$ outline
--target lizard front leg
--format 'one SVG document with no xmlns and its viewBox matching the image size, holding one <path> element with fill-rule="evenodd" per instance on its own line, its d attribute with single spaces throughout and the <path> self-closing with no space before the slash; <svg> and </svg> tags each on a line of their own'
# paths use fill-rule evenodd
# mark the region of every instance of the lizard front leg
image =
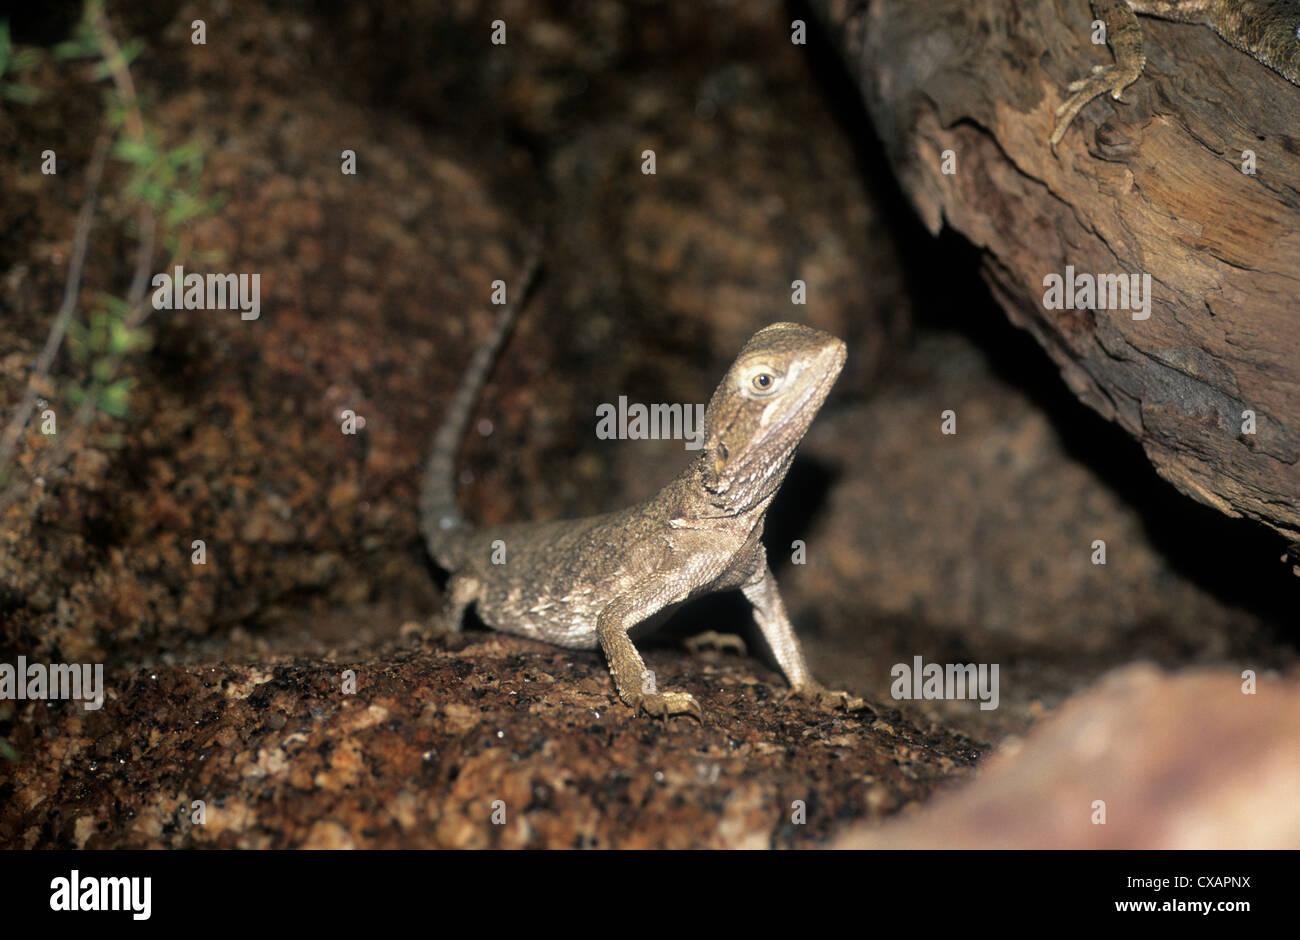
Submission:
<svg viewBox="0 0 1300 940">
<path fill-rule="evenodd" d="M 811 675 L 798 640 L 791 625 L 773 575 L 764 561 L 754 580 L 742 588 L 743 593 L 753 606 L 754 618 L 791 687 L 791 694 L 824 706 L 837 706 L 851 709 L 864 707 L 865 703 L 842 691 L 830 691 L 821 686 Z"/>
<path fill-rule="evenodd" d="M 465 609 L 477 599 L 481 586 L 477 578 L 463 572 L 458 572 L 451 575 L 445 589 L 442 607 L 431 623 L 429 632 L 431 636 L 441 636 L 460 633 Z"/>
<path fill-rule="evenodd" d="M 702 711 L 694 697 L 684 692 L 660 692 L 628 634 L 629 630 L 677 599 L 667 582 L 660 578 L 638 586 L 635 590 L 622 594 L 604 608 L 597 620 L 597 636 L 608 663 L 619 697 L 632 709 L 660 717 L 687 713 L 702 722 Z"/>
<path fill-rule="evenodd" d="M 1108 90 L 1115 100 L 1120 100 L 1123 90 L 1142 74 L 1146 64 L 1141 27 L 1133 10 L 1127 0 L 1091 0 L 1091 7 L 1095 17 L 1106 23 L 1108 42 L 1115 58 L 1113 64 L 1095 66 L 1090 75 L 1069 85 L 1067 90 L 1073 94 L 1056 109 L 1057 123 L 1050 138 L 1051 148 L 1055 148 L 1080 110 L 1091 101 Z"/>
</svg>

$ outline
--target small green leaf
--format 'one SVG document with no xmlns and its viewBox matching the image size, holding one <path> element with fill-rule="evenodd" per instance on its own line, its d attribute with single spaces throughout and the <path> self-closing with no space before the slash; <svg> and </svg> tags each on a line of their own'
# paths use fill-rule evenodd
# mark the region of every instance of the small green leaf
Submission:
<svg viewBox="0 0 1300 940">
<path fill-rule="evenodd" d="M 123 355 L 148 345 L 150 338 L 146 330 L 142 329 L 130 329 L 123 322 L 115 321 L 110 328 L 110 334 L 109 351 L 117 355 Z"/>
<path fill-rule="evenodd" d="M 33 49 L 28 49 L 20 52 L 12 57 L 12 71 L 17 72 L 26 71 L 39 63 L 41 56 L 40 51 Z"/>
<path fill-rule="evenodd" d="M 108 313 L 116 317 L 125 317 L 129 311 L 129 307 L 125 300 L 107 292 L 98 292 L 97 297 L 98 303 L 105 308 Z"/>
<path fill-rule="evenodd" d="M 11 59 L 12 47 L 9 24 L 7 20 L 0 20 L 0 75 L 3 75 L 7 70 Z"/>
<path fill-rule="evenodd" d="M 202 211 L 202 206 L 199 201 L 188 193 L 180 192 L 174 192 L 172 204 L 165 217 L 165 223 L 170 226 L 178 226 L 197 216 Z"/>
<path fill-rule="evenodd" d="M 130 138 L 122 138 L 117 141 L 113 148 L 113 155 L 124 162 L 138 166 L 149 166 L 156 158 L 156 151 L 147 142 Z"/>
<path fill-rule="evenodd" d="M 148 205 L 155 210 L 161 210 L 165 202 L 166 196 L 164 189 L 155 180 L 141 180 L 139 187 L 140 198 Z"/>
<path fill-rule="evenodd" d="M 143 48 L 143 43 L 139 38 L 134 38 L 122 44 L 121 49 L 121 54 L 125 65 L 128 65 L 138 57 Z"/>
<path fill-rule="evenodd" d="M 114 321 L 110 327 L 109 336 L 109 351 L 115 355 L 120 355 L 129 351 L 131 342 L 131 332 L 119 321 Z"/>
<path fill-rule="evenodd" d="M 84 18 L 76 27 L 72 38 L 54 45 L 54 53 L 57 58 L 67 60 L 95 57 L 99 55 L 98 41 L 93 26 Z"/>
<path fill-rule="evenodd" d="M 224 266 L 226 259 L 226 252 L 222 249 L 216 248 L 209 249 L 195 250 L 192 254 L 193 259 L 200 266 L 215 267 Z"/>
<path fill-rule="evenodd" d="M 99 405 L 102 410 L 114 417 L 121 418 L 126 415 L 132 381 L 129 377 L 117 381 L 103 390 L 100 396 Z"/>
<path fill-rule="evenodd" d="M 33 104 L 41 99 L 41 90 L 30 86 L 14 84 L 5 84 L 4 89 L 4 97 L 19 104 Z"/>
<path fill-rule="evenodd" d="M 203 149 L 198 141 L 190 141 L 173 148 L 167 155 L 167 161 L 175 167 L 192 167 L 196 164 L 201 164 L 203 157 Z"/>
</svg>

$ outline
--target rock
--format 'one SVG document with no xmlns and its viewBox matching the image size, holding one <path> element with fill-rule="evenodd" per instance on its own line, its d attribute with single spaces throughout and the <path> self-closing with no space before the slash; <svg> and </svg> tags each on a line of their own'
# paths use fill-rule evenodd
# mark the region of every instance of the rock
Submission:
<svg viewBox="0 0 1300 940">
<path fill-rule="evenodd" d="M 927 808 L 876 828 L 859 827 L 835 840 L 836 848 L 981 849 L 1300 849 L 1300 683 L 1268 674 L 1256 677 L 1257 694 L 1244 694 L 1241 673 L 1214 669 L 1167 675 L 1142 665 L 1120 670 L 1065 705 L 1017 745 L 1007 745 L 987 761 L 968 785 L 940 796 Z"/>
<path fill-rule="evenodd" d="M 1300 322 L 1294 317 L 1300 261 L 1300 169 L 1291 144 L 1300 111 L 1300 89 L 1204 28 L 1140 17 L 1149 65 L 1118 106 L 1106 95 L 1084 108 L 1054 154 L 1047 142 L 1066 86 L 1112 56 L 1090 42 L 1091 13 L 1081 0 L 1051 0 L 1028 7 L 1013 0 L 879 0 L 863 5 L 814 0 L 857 84 L 905 192 L 931 233 L 950 226 L 983 251 L 985 276 L 1008 317 L 1040 341 L 1074 394 L 1137 439 L 1160 474 L 1183 492 L 1227 514 L 1256 519 L 1295 541 L 1300 537 Z M 1150 318 L 1136 320 L 1127 309 L 1045 309 L 1045 277 L 1066 274 L 1067 264 L 1076 272 L 1151 276 Z M 940 165 L 947 150 L 955 154 L 957 172 L 945 175 Z M 1259 169 L 1251 176 L 1240 169 L 1251 158 Z"/>
<path fill-rule="evenodd" d="M 741 661 L 716 666 L 666 651 L 651 651 L 649 661 L 665 681 L 694 693 L 706 710 L 703 726 L 683 717 L 664 723 L 637 716 L 615 699 L 603 658 L 481 632 L 457 636 L 438 646 L 395 647 L 349 661 L 271 659 L 261 664 L 163 667 L 111 679 L 104 709 L 90 713 L 70 702 L 41 703 L 16 717 L 9 736 L 20 757 L 0 783 L 0 844 L 23 848 L 304 847 L 550 847 L 707 848 L 808 846 L 824 840 L 846 820 L 879 818 L 969 771 L 981 749 L 962 736 L 920 731 L 894 711 L 825 714 L 785 698 L 780 678 L 772 672 L 755 681 Z M 341 693 L 344 669 L 355 670 L 356 694 Z M 206 822 L 191 822 L 201 800 Z"/>
</svg>

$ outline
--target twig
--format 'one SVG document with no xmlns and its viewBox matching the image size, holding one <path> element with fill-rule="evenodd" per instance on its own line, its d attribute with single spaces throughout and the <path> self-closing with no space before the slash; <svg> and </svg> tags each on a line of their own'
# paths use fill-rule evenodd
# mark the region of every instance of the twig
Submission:
<svg viewBox="0 0 1300 940">
<path fill-rule="evenodd" d="M 37 388 L 46 378 L 63 340 L 76 307 L 89 237 L 97 201 L 99 184 L 101 179 L 111 138 L 107 132 L 102 132 L 96 142 L 86 179 L 86 191 L 78 217 L 63 298 L 42 350 L 36 361 L 22 400 L 13 415 L 0 442 L 0 471 L 7 467 L 14 454 L 19 439 L 30 417 L 37 395 Z M 14 487 L 10 484 L 0 496 L 0 513 L 8 505 L 7 499 Z"/>
</svg>

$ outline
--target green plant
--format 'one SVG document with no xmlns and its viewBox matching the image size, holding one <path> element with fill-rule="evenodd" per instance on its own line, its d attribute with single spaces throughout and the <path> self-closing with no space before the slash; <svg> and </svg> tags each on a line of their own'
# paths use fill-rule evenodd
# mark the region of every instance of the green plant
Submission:
<svg viewBox="0 0 1300 940">
<path fill-rule="evenodd" d="M 0 512 L 20 490 L 8 476 L 12 458 L 55 357 L 66 335 L 71 358 L 76 367 L 59 396 L 77 409 L 70 430 L 89 427 L 100 413 L 116 419 L 127 417 L 134 379 L 124 374 L 131 357 L 149 348 L 151 337 L 143 325 L 152 311 L 146 293 L 152 271 L 173 269 L 192 255 L 192 223 L 217 211 L 222 198 L 205 194 L 202 182 L 204 149 L 196 140 L 165 147 L 163 134 L 150 124 L 130 72 L 130 64 L 144 51 L 142 42 L 116 42 L 102 0 L 85 0 L 82 16 L 69 39 L 54 47 L 57 61 L 93 60 L 91 82 L 110 81 L 105 93 L 105 129 L 97 143 L 87 174 L 87 193 L 76 228 L 64 299 L 34 367 L 23 400 L 0 437 Z M 129 228 L 138 244 L 130 285 L 123 294 L 103 292 L 83 322 L 75 316 L 84 258 L 105 159 L 108 155 L 128 169 L 122 198 L 115 202 L 136 216 Z M 7 24 L 0 24 L 0 94 L 9 87 L 2 76 L 34 61 L 26 52 L 13 56 Z M 67 437 L 62 427 L 53 447 L 42 453 L 41 474 L 63 459 Z M 106 430 L 99 439 L 101 446 L 117 446 L 123 441 L 119 433 Z M 168 260 L 163 268 L 154 268 L 156 246 L 164 247 Z"/>
<path fill-rule="evenodd" d="M 194 141 L 186 142 L 168 150 L 160 145 L 156 131 L 147 127 L 142 138 L 120 137 L 115 144 L 112 153 L 115 158 L 131 166 L 133 171 L 127 187 L 128 195 L 144 203 L 159 219 L 163 233 L 164 246 L 173 254 L 179 250 L 178 230 L 195 220 L 213 214 L 223 202 L 220 196 L 204 197 L 201 191 L 202 171 L 205 156 L 201 145 Z"/>
<path fill-rule="evenodd" d="M 20 104 L 31 104 L 39 100 L 41 94 L 39 89 L 10 79 L 9 76 L 14 76 L 33 67 L 40 60 L 40 53 L 35 50 L 25 50 L 17 53 L 12 46 L 10 28 L 7 20 L 0 20 L 0 97 Z"/>
<path fill-rule="evenodd" d="M 152 343 L 148 329 L 128 326 L 130 311 L 125 300 L 106 293 L 100 293 L 98 305 L 91 314 L 86 325 L 74 321 L 69 324 L 67 339 L 70 353 L 85 367 L 90 379 L 88 388 L 73 383 L 66 391 L 69 401 L 80 407 L 91 395 L 96 407 L 118 419 L 126 415 L 129 395 L 135 379 L 115 376 L 115 363 L 134 352 L 147 349 Z"/>
<path fill-rule="evenodd" d="M 167 268 L 183 263 L 190 246 L 183 236 L 189 224 L 216 211 L 221 199 L 202 194 L 203 147 L 196 141 L 187 141 L 170 148 L 163 146 L 161 133 L 147 121 L 128 68 L 144 48 L 137 39 L 119 45 L 112 36 L 102 0 L 86 0 L 82 17 L 71 38 L 55 47 L 55 56 L 61 60 L 98 59 L 92 72 L 92 81 L 112 80 L 105 97 L 106 121 L 113 135 L 109 155 L 130 169 L 124 189 L 127 206 L 136 208 L 140 251 L 131 288 L 124 298 L 101 292 L 97 305 L 84 324 L 71 323 L 67 332 L 72 354 L 83 366 L 86 384 L 72 383 L 65 393 L 80 410 L 96 409 L 119 419 L 126 416 L 133 379 L 118 374 L 130 354 L 149 348 L 150 336 L 141 326 L 150 311 L 144 300 L 144 285 L 155 241 L 161 241 L 171 258 Z"/>
</svg>

